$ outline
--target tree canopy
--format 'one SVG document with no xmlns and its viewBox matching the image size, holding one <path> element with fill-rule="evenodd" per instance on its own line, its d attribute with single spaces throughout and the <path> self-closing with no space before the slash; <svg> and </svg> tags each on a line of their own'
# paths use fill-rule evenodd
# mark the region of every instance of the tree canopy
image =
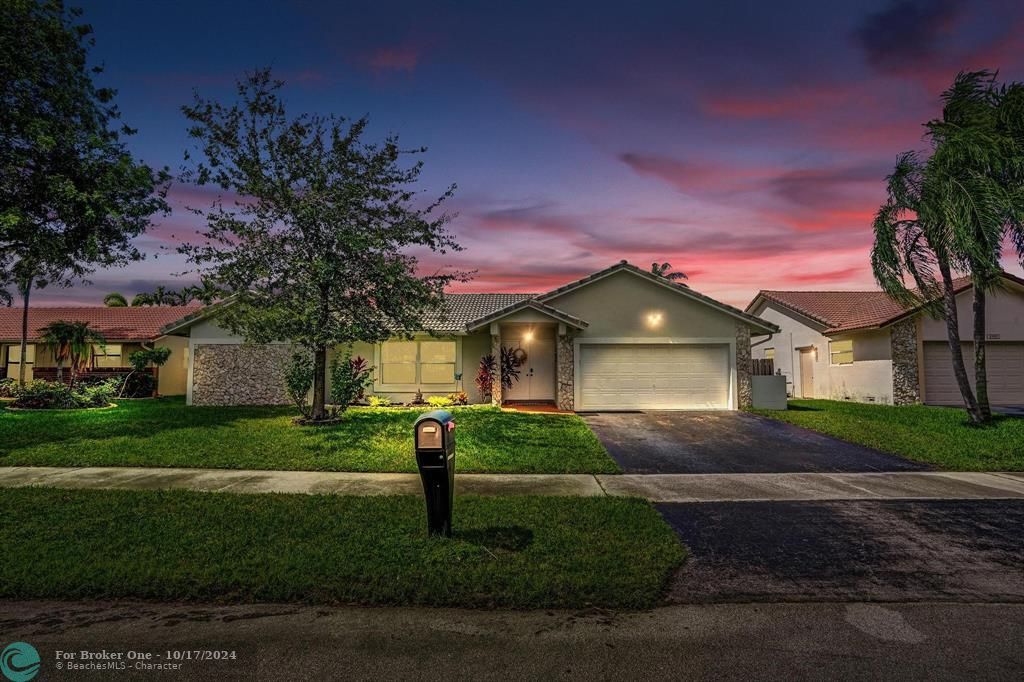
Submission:
<svg viewBox="0 0 1024 682">
<path fill-rule="evenodd" d="M 181 248 L 208 281 L 234 292 L 230 305 L 224 306 L 219 322 L 252 342 L 290 341 L 313 353 L 315 360 L 313 419 L 325 418 L 326 349 L 355 341 L 378 342 L 401 332 L 422 329 L 424 314 L 440 306 L 446 285 L 469 275 L 454 271 L 422 274 L 415 253 L 452 251 L 460 248 L 448 229 L 451 216 L 439 210 L 455 189 L 451 186 L 437 197 L 425 201 L 413 188 L 421 173 L 422 161 L 402 162 L 426 149 L 403 149 L 394 135 L 377 144 L 365 141 L 368 119 L 351 120 L 332 115 L 306 114 L 290 116 L 279 93 L 283 85 L 265 69 L 249 75 L 238 84 L 238 100 L 230 105 L 198 98 L 184 109 L 196 148 L 186 156 L 190 166 L 183 179 L 201 185 L 214 184 L 224 192 L 210 210 L 195 210 L 207 219 L 201 241 Z"/>
</svg>

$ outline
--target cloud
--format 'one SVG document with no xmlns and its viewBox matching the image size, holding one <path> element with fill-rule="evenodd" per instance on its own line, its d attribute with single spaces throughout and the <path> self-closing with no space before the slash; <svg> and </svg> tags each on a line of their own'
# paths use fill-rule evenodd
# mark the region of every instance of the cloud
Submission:
<svg viewBox="0 0 1024 682">
<path fill-rule="evenodd" d="M 964 3 L 959 0 L 895 0 L 882 10 L 868 14 L 854 33 L 855 42 L 860 46 L 868 63 L 878 72 L 888 74 L 901 74 L 929 64 L 948 49 L 948 39 L 964 14 Z"/>
<path fill-rule="evenodd" d="M 363 56 L 361 62 L 375 74 L 398 71 L 413 72 L 416 68 L 420 60 L 421 54 L 420 48 L 411 44 L 401 44 L 392 46 L 376 48 Z"/>
</svg>

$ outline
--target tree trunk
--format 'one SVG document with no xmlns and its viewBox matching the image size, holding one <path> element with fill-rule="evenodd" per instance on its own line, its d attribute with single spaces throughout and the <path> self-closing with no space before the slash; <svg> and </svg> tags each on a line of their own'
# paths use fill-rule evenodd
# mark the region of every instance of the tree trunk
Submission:
<svg viewBox="0 0 1024 682">
<path fill-rule="evenodd" d="M 987 422 L 991 420 L 992 414 L 987 391 L 986 348 L 986 295 L 984 289 L 975 284 L 974 289 L 973 311 L 974 319 L 973 333 L 974 349 L 975 389 L 979 412 L 982 421 Z"/>
<path fill-rule="evenodd" d="M 327 419 L 326 404 L 326 363 L 327 351 L 326 347 L 319 347 L 314 354 L 314 373 L 313 386 L 312 421 Z"/>
<path fill-rule="evenodd" d="M 972 423 L 980 423 L 982 420 L 975 396 L 971 388 L 963 358 L 959 332 L 956 297 L 950 269 L 948 263 L 940 260 L 939 267 L 943 284 L 944 317 L 946 322 L 948 342 L 951 352 L 951 357 L 955 376 L 961 393 L 963 397 L 968 415 Z"/>
<path fill-rule="evenodd" d="M 28 329 L 29 305 L 30 294 L 34 283 L 33 278 L 30 277 L 22 289 L 23 305 L 20 351 L 19 378 L 19 386 L 24 387 L 26 383 L 26 370 Z"/>
</svg>

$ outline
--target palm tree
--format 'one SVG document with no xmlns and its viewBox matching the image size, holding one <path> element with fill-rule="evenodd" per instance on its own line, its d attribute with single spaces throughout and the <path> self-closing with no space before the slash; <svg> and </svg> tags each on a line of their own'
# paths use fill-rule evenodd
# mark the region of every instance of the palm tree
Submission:
<svg viewBox="0 0 1024 682">
<path fill-rule="evenodd" d="M 672 272 L 672 265 L 668 262 L 661 263 L 655 262 L 651 264 L 651 273 L 661 277 L 663 277 L 671 281 L 675 281 L 683 279 L 687 279 L 687 275 L 681 272 L 676 271 Z"/>
<path fill-rule="evenodd" d="M 57 320 L 40 329 L 42 341 L 45 347 L 53 352 L 57 366 L 58 381 L 63 381 L 63 364 L 68 362 L 71 373 L 70 385 L 74 386 L 78 373 L 88 365 L 93 344 L 103 346 L 106 341 L 102 334 L 91 328 L 87 322 L 72 322 Z"/>
<path fill-rule="evenodd" d="M 986 327 L 985 318 L 986 293 L 998 285 L 1001 270 L 1000 249 L 1004 236 L 1017 246 L 1018 254 L 1024 256 L 1024 137 L 1024 123 L 1020 121 L 1024 100 L 1019 83 L 997 88 L 991 71 L 959 74 L 952 87 L 943 94 L 943 117 L 926 124 L 933 154 L 926 159 L 911 151 L 901 155 L 893 173 L 888 178 L 888 198 L 874 221 L 875 243 L 871 261 L 876 280 L 894 298 L 908 304 L 927 303 L 933 315 L 945 317 L 954 373 L 972 423 L 990 421 L 985 360 Z M 973 325 L 975 389 L 970 386 L 961 349 L 952 270 L 969 273 L 973 284 Z M 903 283 L 908 274 L 918 288 L 912 292 Z"/>
<path fill-rule="evenodd" d="M 199 285 L 195 285 L 186 287 L 182 290 L 182 303 L 185 304 L 193 300 L 197 300 L 206 305 L 210 304 L 225 297 L 227 291 L 217 285 L 208 278 L 203 278 Z"/>
<path fill-rule="evenodd" d="M 181 291 L 176 291 L 170 290 L 161 285 L 156 287 L 151 293 L 141 293 L 135 296 L 132 301 L 132 307 L 143 306 L 177 306 L 184 305 L 192 298 L 188 288 Z"/>
<path fill-rule="evenodd" d="M 103 298 L 103 302 L 106 307 L 127 307 L 128 303 L 125 297 L 121 293 L 113 292 L 108 294 Z"/>
</svg>

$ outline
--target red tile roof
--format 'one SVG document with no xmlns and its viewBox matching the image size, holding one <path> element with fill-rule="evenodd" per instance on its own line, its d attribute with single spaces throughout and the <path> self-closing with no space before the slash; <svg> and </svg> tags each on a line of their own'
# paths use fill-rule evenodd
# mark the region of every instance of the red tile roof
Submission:
<svg viewBox="0 0 1024 682">
<path fill-rule="evenodd" d="M 59 320 L 73 322 L 78 321 L 87 322 L 109 340 L 152 340 L 160 336 L 160 328 L 198 310 L 201 306 L 189 306 L 123 307 L 37 307 L 29 309 L 29 340 L 39 340 L 38 330 L 52 322 Z M 0 342 L 20 341 L 22 310 L 16 307 L 0 308 Z"/>
<path fill-rule="evenodd" d="M 762 297 L 801 314 L 826 326 L 825 335 L 884 326 L 918 309 L 921 306 L 906 306 L 897 302 L 881 291 L 790 291 L 762 290 L 748 308 L 749 312 L 756 301 Z M 972 286 L 968 276 L 954 279 L 954 286 L 957 293 Z M 1018 278 L 1005 274 L 1008 279 L 1019 282 Z"/>
</svg>

